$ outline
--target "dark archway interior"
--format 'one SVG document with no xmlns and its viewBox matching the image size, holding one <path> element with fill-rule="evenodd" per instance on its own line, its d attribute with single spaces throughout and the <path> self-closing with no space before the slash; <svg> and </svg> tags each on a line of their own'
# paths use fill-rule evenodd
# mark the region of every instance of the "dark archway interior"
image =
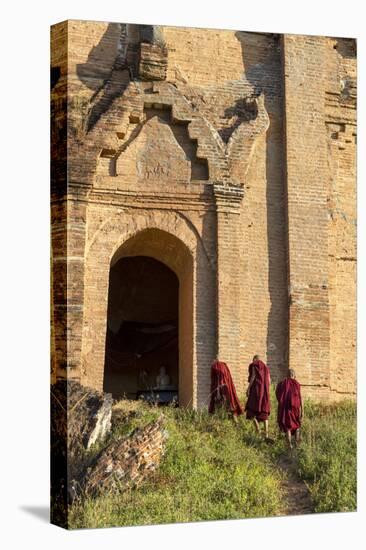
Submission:
<svg viewBox="0 0 366 550">
<path fill-rule="evenodd" d="M 175 273 L 164 264 L 148 256 L 133 256 L 120 258 L 111 268 L 109 282 L 108 312 L 105 361 L 104 390 L 111 393 L 115 398 L 124 397 L 135 399 L 141 392 L 158 387 L 158 377 L 161 367 L 165 367 L 169 382 L 169 389 L 178 391 L 178 317 L 179 281 Z"/>
</svg>

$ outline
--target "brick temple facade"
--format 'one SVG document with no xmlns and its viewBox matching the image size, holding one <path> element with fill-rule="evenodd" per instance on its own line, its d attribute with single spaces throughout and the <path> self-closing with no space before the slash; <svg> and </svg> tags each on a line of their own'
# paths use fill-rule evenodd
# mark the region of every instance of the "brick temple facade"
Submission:
<svg viewBox="0 0 366 550">
<path fill-rule="evenodd" d="M 105 389 L 117 395 L 137 396 L 139 391 L 153 386 L 163 364 L 182 406 L 206 406 L 210 389 L 210 365 L 215 356 L 228 363 L 240 394 L 246 389 L 248 363 L 256 352 L 269 364 L 274 381 L 284 375 L 289 366 L 295 369 L 305 395 L 328 401 L 356 395 L 356 43 L 353 39 L 77 21 L 68 21 L 51 27 L 52 193 L 52 379 L 69 377 L 97 389 Z"/>
</svg>

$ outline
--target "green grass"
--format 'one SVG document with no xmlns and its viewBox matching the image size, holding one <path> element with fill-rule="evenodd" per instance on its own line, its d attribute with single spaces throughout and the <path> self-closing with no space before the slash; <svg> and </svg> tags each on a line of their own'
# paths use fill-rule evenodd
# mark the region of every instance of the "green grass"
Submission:
<svg viewBox="0 0 366 550">
<path fill-rule="evenodd" d="M 142 484 L 139 488 L 82 500 L 71 507 L 69 519 L 70 528 L 101 527 L 124 525 L 139 525 L 209 520 L 248 518 L 279 515 L 286 512 L 282 491 L 281 478 L 285 475 L 278 466 L 278 461 L 281 456 L 288 453 L 283 437 L 277 431 L 275 413 L 275 401 L 272 396 L 273 412 L 270 419 L 270 430 L 275 439 L 274 445 L 268 446 L 255 434 L 252 423 L 241 418 L 237 426 L 223 414 L 209 415 L 205 412 L 190 411 L 170 408 L 163 409 L 167 424 L 168 437 L 165 455 L 158 470 L 150 480 Z M 355 510 L 356 505 L 356 412 L 354 403 L 345 403 L 326 407 L 307 402 L 304 422 L 302 443 L 293 456 L 293 465 L 298 474 L 308 485 L 313 499 L 315 512 Z M 159 416 L 161 410 L 144 404 L 120 401 L 114 409 L 114 418 L 111 439 L 127 435 L 136 427 L 145 425 Z"/>
<path fill-rule="evenodd" d="M 136 489 L 83 501 L 71 507 L 70 528 L 132 525 L 226 519 L 275 515 L 281 513 L 280 474 L 265 456 L 258 456 L 258 449 L 253 445 L 243 443 L 243 430 L 248 436 L 253 427 L 243 420 L 239 430 L 231 421 L 222 415 L 212 416 L 205 413 L 168 408 L 163 410 L 166 417 L 168 435 L 166 453 L 159 469 L 152 479 Z M 137 414 L 128 421 L 128 426 L 115 423 L 112 437 L 123 435 L 138 425 L 144 425 L 160 414 L 161 410 L 141 404 L 137 410 Z M 119 403 L 119 411 L 123 410 L 124 404 Z"/>
<path fill-rule="evenodd" d="M 356 460 L 357 456 L 356 441 L 356 403 L 346 401 L 340 404 L 324 406 L 306 403 L 306 415 L 303 425 L 303 440 L 298 452 L 297 462 L 298 472 L 300 476 L 309 486 L 316 512 L 356 511 L 357 481 L 357 469 Z"/>
<path fill-rule="evenodd" d="M 292 452 L 293 471 L 306 483 L 311 495 L 315 512 L 338 512 L 355 511 L 357 506 L 357 429 L 356 402 L 347 400 L 332 404 L 321 404 L 306 400 L 304 406 L 305 414 L 302 422 L 301 437 L 301 445 Z M 271 392 L 272 411 L 270 421 L 270 432 L 275 435 L 275 444 L 266 448 L 266 452 L 274 464 L 285 455 L 290 456 L 284 440 L 284 435 L 279 433 L 276 423 L 276 398 L 272 387 Z"/>
</svg>

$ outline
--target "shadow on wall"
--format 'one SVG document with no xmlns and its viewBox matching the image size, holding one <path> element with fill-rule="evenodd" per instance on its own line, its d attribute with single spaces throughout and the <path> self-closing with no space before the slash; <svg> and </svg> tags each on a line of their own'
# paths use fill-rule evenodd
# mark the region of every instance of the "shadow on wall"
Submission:
<svg viewBox="0 0 366 550">
<path fill-rule="evenodd" d="M 357 53 L 357 44 L 356 39 L 350 38 L 337 38 L 334 47 L 342 57 L 351 58 L 352 58 L 356 57 Z"/>
<path fill-rule="evenodd" d="M 91 105 L 86 126 L 86 132 L 91 131 L 102 115 L 109 109 L 115 98 L 121 96 L 125 90 L 130 80 L 130 75 L 127 63 L 127 52 L 126 29 L 127 25 L 116 23 L 110 23 L 98 44 L 90 50 L 86 63 L 78 64 L 76 70 L 79 79 L 90 89 L 94 91 L 90 101 Z"/>
<path fill-rule="evenodd" d="M 55 87 L 59 80 L 61 75 L 61 68 L 58 66 L 54 66 L 56 67 L 51 67 L 50 78 L 50 87 L 51 91 L 52 91 L 54 87 Z"/>
<path fill-rule="evenodd" d="M 283 106 L 282 73 L 281 64 L 280 35 L 249 33 L 239 31 L 235 34 L 240 43 L 242 50 L 243 65 L 245 69 L 245 77 L 253 87 L 253 95 L 256 96 L 263 92 L 266 109 L 270 118 L 270 125 L 266 135 L 266 195 L 267 217 L 268 269 L 268 286 L 271 303 L 271 307 L 268 315 L 267 336 L 267 362 L 272 368 L 273 376 L 275 380 L 285 376 L 288 364 L 288 308 L 287 285 L 287 262 L 286 201 L 285 178 L 283 168 L 284 150 L 282 120 Z"/>
<path fill-rule="evenodd" d="M 257 117 L 258 111 L 257 105 L 255 101 L 251 98 L 239 98 L 234 104 L 226 109 L 224 113 L 225 117 L 231 120 L 230 126 L 222 128 L 217 132 L 226 144 L 235 130 L 239 127 L 241 123 L 248 121 L 253 120 Z"/>
</svg>

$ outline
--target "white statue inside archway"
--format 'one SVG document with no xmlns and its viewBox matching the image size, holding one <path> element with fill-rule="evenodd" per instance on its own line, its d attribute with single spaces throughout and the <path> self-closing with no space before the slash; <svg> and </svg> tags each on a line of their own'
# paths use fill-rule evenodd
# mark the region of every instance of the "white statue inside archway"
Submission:
<svg viewBox="0 0 366 550">
<path fill-rule="evenodd" d="M 156 378 L 156 388 L 161 390 L 168 389 L 170 385 L 170 378 L 168 374 L 167 375 L 165 366 L 161 366 L 159 372 L 158 376 Z"/>
</svg>

